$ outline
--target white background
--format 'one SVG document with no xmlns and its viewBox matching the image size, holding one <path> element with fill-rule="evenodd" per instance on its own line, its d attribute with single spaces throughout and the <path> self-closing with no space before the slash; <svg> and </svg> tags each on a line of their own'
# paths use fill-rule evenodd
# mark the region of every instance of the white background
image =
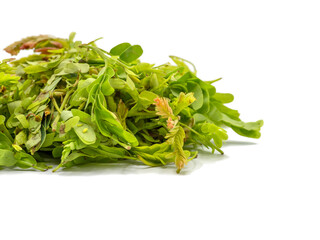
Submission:
<svg viewBox="0 0 320 240">
<path fill-rule="evenodd" d="M 107 50 L 121 42 L 140 44 L 144 50 L 143 61 L 159 64 L 169 61 L 167 55 L 176 55 L 191 60 L 198 67 L 198 76 L 205 80 L 225 78 L 215 85 L 220 92 L 232 92 L 235 96 L 235 102 L 230 105 L 240 111 L 244 121 L 265 120 L 260 140 L 244 139 L 230 132 L 230 141 L 224 145 L 226 156 L 203 154 L 188 165 L 181 175 L 175 175 L 174 167 L 156 168 L 123 165 L 101 166 L 87 166 L 77 169 L 55 173 L 0 170 L 0 238 L 5 240 L 22 239 L 44 240 L 63 239 L 222 239 L 282 239 L 320 239 L 320 207 L 319 186 L 320 180 L 319 133 L 319 96 L 320 64 L 319 1 L 253 0 L 231 1 L 95 1 L 0 1 L 0 47 L 4 48 L 11 43 L 29 35 L 50 34 L 67 38 L 71 31 L 78 32 L 77 39 L 87 42 L 100 37 L 105 37 L 97 44 Z M 0 59 L 7 58 L 8 54 L 1 50 Z"/>
</svg>

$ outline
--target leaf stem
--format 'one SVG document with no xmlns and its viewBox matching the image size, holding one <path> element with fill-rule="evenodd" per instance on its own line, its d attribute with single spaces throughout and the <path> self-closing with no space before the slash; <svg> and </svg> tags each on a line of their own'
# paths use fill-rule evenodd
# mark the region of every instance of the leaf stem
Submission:
<svg viewBox="0 0 320 240">
<path fill-rule="evenodd" d="M 68 101 L 70 96 L 74 91 L 75 90 L 72 90 L 68 91 L 61 105 L 60 110 L 61 112 L 63 110 Z"/>
<path fill-rule="evenodd" d="M 59 109 L 59 106 L 58 106 L 56 101 L 54 97 L 52 99 L 53 104 L 56 109 L 58 112 L 58 114 L 54 120 L 52 124 L 52 129 L 54 133 L 56 130 L 57 125 L 60 119 L 61 112 L 62 112 L 70 97 L 70 96 L 74 91 L 75 90 L 71 90 L 69 91 L 68 91 Z"/>
<path fill-rule="evenodd" d="M 197 70 L 194 64 L 191 62 L 187 60 L 180 57 L 174 56 L 170 55 L 172 56 L 168 56 L 172 59 L 175 58 L 187 63 L 189 63 L 194 69 L 194 74 L 196 75 L 197 74 Z"/>
<path fill-rule="evenodd" d="M 52 97 L 52 101 L 55 108 L 57 110 L 60 115 L 61 113 L 61 111 L 54 97 Z"/>
</svg>

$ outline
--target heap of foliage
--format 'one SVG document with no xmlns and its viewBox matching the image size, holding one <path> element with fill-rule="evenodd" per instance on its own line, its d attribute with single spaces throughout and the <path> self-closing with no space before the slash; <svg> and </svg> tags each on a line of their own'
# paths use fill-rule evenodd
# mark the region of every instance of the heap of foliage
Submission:
<svg viewBox="0 0 320 240">
<path fill-rule="evenodd" d="M 68 40 L 45 35 L 25 38 L 8 46 L 5 50 L 12 55 L 17 55 L 21 49 L 34 49 L 35 54 L 19 59 L 5 59 L 0 64 L 0 167 L 34 168 L 40 170 L 48 170 L 48 159 L 58 162 L 54 170 L 86 163 L 103 163 L 121 161 L 139 161 L 150 166 L 160 166 L 175 163 L 178 172 L 191 160 L 197 156 L 196 146 L 201 145 L 223 154 L 221 148 L 223 143 L 228 137 L 225 126 L 229 127 L 242 136 L 254 138 L 259 138 L 263 120 L 246 123 L 240 120 L 238 111 L 229 108 L 224 105 L 233 101 L 233 95 L 228 93 L 217 93 L 212 83 L 220 79 L 212 81 L 202 81 L 196 75 L 196 70 L 191 63 L 181 58 L 170 56 L 175 65 L 168 63 L 158 66 L 152 64 L 140 62 L 139 58 L 143 52 L 140 46 L 127 43 L 119 44 L 108 52 L 97 47 L 94 41 L 87 44 L 73 40 L 76 34 L 72 33 Z M 192 70 L 187 66 L 193 66 Z"/>
</svg>

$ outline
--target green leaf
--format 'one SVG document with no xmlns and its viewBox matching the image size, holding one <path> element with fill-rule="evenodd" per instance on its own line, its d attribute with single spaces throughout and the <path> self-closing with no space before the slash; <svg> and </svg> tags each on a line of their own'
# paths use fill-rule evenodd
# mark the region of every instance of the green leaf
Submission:
<svg viewBox="0 0 320 240">
<path fill-rule="evenodd" d="M 73 116 L 77 117 L 75 116 L 79 117 L 80 121 L 90 125 L 92 125 L 91 118 L 91 116 L 87 113 L 84 112 L 77 109 L 72 109 L 71 111 L 73 115 Z"/>
<path fill-rule="evenodd" d="M 139 95 L 139 103 L 145 108 L 149 107 L 150 105 L 154 103 L 154 101 L 158 96 L 158 95 L 152 92 L 148 91 L 142 91 Z"/>
<path fill-rule="evenodd" d="M 124 130 L 123 126 L 121 124 L 118 120 L 115 114 L 111 112 L 106 108 L 101 103 L 100 99 L 98 99 L 96 108 L 95 109 L 96 123 L 101 133 L 106 136 L 109 137 L 111 136 L 111 133 L 116 135 L 120 140 L 127 144 L 129 144 L 132 146 L 137 146 L 138 142 L 135 136 L 128 132 Z"/>
<path fill-rule="evenodd" d="M 19 79 L 21 78 L 18 76 L 16 76 L 12 74 L 7 74 L 3 72 L 0 72 L 0 86 L 2 85 L 7 86 L 14 85 L 12 84 L 17 84 Z"/>
<path fill-rule="evenodd" d="M 213 123 L 206 123 L 208 122 L 201 124 L 201 130 L 204 136 L 209 140 L 213 139 L 217 147 L 221 148 L 223 143 L 223 141 L 227 140 L 228 138 L 227 132 L 223 129 L 217 126 Z"/>
<path fill-rule="evenodd" d="M 62 111 L 60 115 L 62 120 L 65 121 L 66 121 L 73 117 L 73 115 L 71 111 L 65 110 L 63 111 Z"/>
<path fill-rule="evenodd" d="M 141 46 L 137 45 L 133 45 L 128 48 L 122 53 L 121 54 L 119 58 L 123 61 L 129 63 L 130 63 L 136 60 L 143 54 L 143 50 L 142 50 Z"/>
<path fill-rule="evenodd" d="M 91 157 L 89 155 L 79 152 L 74 152 L 67 156 L 66 159 L 61 163 L 64 165 L 71 162 L 76 160 L 85 156 L 87 157 Z"/>
<path fill-rule="evenodd" d="M 129 43 L 122 43 L 114 47 L 110 50 L 110 54 L 115 56 L 119 56 L 126 50 L 130 47 L 131 47 L 131 44 Z"/>
<path fill-rule="evenodd" d="M 5 119 L 7 119 L 2 115 L 0 115 L 0 125 L 3 125 L 5 123 Z"/>
<path fill-rule="evenodd" d="M 232 94 L 228 93 L 214 93 L 216 94 L 212 97 L 216 100 L 221 102 L 222 103 L 229 103 L 233 101 L 234 100 L 234 96 Z"/>
<path fill-rule="evenodd" d="M 26 118 L 25 115 L 21 114 L 17 115 L 14 117 L 17 118 L 21 124 L 23 128 L 29 128 L 29 123 Z"/>
<path fill-rule="evenodd" d="M 196 112 L 203 113 L 208 113 L 210 110 L 211 96 L 214 96 L 216 92 L 216 88 L 208 84 L 201 82 L 199 82 L 200 87 L 202 88 L 203 100 L 203 106 Z"/>
<path fill-rule="evenodd" d="M 47 71 L 57 66 L 61 61 L 59 58 L 48 63 L 46 62 L 29 62 L 29 65 L 30 63 L 32 64 L 37 63 L 34 65 L 30 65 L 28 66 L 23 69 L 25 73 L 29 74 L 33 74 Z"/>
<path fill-rule="evenodd" d="M 28 139 L 28 140 L 25 144 L 26 148 L 30 151 L 32 151 L 32 148 L 37 146 L 37 145 L 41 143 L 41 133 L 39 130 L 38 132 L 29 134 Z"/>
<path fill-rule="evenodd" d="M 57 70 L 56 70 L 55 74 L 56 76 L 60 76 L 69 74 L 80 73 L 87 73 L 89 70 L 90 66 L 86 63 L 67 63 L 65 64 L 61 64 Z"/>
<path fill-rule="evenodd" d="M 63 150 L 63 146 L 58 146 L 54 148 L 52 152 L 53 159 L 54 158 L 60 158 L 62 155 Z"/>
<path fill-rule="evenodd" d="M 26 143 L 27 141 L 27 135 L 25 131 L 22 131 L 18 133 L 15 138 L 15 143 L 20 146 Z"/>
<path fill-rule="evenodd" d="M 0 134 L 0 149 L 12 149 L 12 145 L 11 147 L 12 143 L 11 141 L 5 134 L 4 135 L 1 131 Z"/>
<path fill-rule="evenodd" d="M 105 74 L 103 74 L 103 78 L 101 80 L 102 84 L 101 89 L 102 93 L 106 96 L 111 96 L 109 95 L 113 94 L 114 90 L 111 86 L 109 82 L 109 80 L 113 75 L 114 77 L 114 72 L 112 68 L 110 67 L 109 66 L 106 70 Z"/>
<path fill-rule="evenodd" d="M 127 85 L 130 89 L 131 90 L 135 90 L 136 88 L 135 84 L 134 83 L 128 74 L 126 79 Z"/>
<path fill-rule="evenodd" d="M 53 144 L 54 140 L 56 134 L 54 133 L 48 133 L 50 134 L 46 134 L 46 138 L 44 142 L 41 147 L 44 148 L 51 146 Z"/>
<path fill-rule="evenodd" d="M 174 107 L 173 111 L 174 115 L 177 115 L 183 110 L 193 103 L 196 99 L 193 94 L 194 93 L 190 93 L 186 94 L 181 92 L 177 100 L 173 103 Z"/>
<path fill-rule="evenodd" d="M 30 155 L 26 153 L 20 152 L 18 153 L 17 154 L 17 160 L 18 158 L 16 165 L 21 168 L 24 169 L 25 169 L 36 166 L 37 165 L 37 161 Z"/>
<path fill-rule="evenodd" d="M 90 145 L 95 143 L 96 141 L 96 135 L 94 129 L 89 125 L 82 122 L 79 122 L 78 125 L 74 126 L 73 128 L 75 132 L 81 141 L 85 144 Z"/>
<path fill-rule="evenodd" d="M 43 72 L 47 70 L 48 69 L 44 66 L 38 65 L 31 65 L 29 66 L 25 68 L 24 67 L 24 71 L 28 74 L 32 74 L 40 72 Z"/>
<path fill-rule="evenodd" d="M 194 82 L 188 82 L 188 88 L 189 92 L 193 92 L 196 99 L 191 106 L 192 106 L 192 108 L 196 110 L 200 109 L 203 105 L 203 95 L 202 90 L 199 84 L 198 84 Z"/>
<path fill-rule="evenodd" d="M 121 89 L 125 88 L 126 84 L 127 85 L 125 81 L 119 78 L 111 78 L 109 81 L 110 84 L 112 88 L 117 89 Z"/>
<path fill-rule="evenodd" d="M 14 115 L 16 109 L 17 109 L 21 106 L 22 102 L 21 100 L 17 100 L 19 101 L 14 101 L 7 104 L 7 105 L 10 115 Z"/>
<path fill-rule="evenodd" d="M 148 159 L 147 161 L 147 159 L 142 157 L 142 155 L 144 155 L 144 157 L 148 155 L 147 154 L 141 154 L 141 152 L 138 156 L 137 154 L 137 158 L 146 165 L 150 166 L 151 167 L 155 167 L 163 165 L 161 162 L 155 162 L 154 159 Z M 152 158 L 152 156 L 149 157 Z"/>
<path fill-rule="evenodd" d="M 228 126 L 229 126 L 237 133 L 242 136 L 253 138 L 260 138 L 261 135 L 260 130 L 264 123 L 263 120 L 259 120 L 255 122 L 242 123 L 244 124 L 241 126 L 238 125 L 242 125 L 240 124 L 236 124 L 239 126 L 237 126 L 233 125 L 228 122 L 224 121 L 224 123 Z"/>
<path fill-rule="evenodd" d="M 67 132 L 68 132 L 78 124 L 80 120 L 80 117 L 76 116 L 74 117 L 73 117 L 69 119 L 65 122 L 65 127 L 64 131 Z"/>
<path fill-rule="evenodd" d="M 6 127 L 5 124 L 5 117 L 2 115 L 0 115 L 0 133 L 4 134 L 9 140 L 13 141 L 13 139 L 10 133 Z"/>
<path fill-rule="evenodd" d="M 15 157 L 13 152 L 9 150 L 4 149 L 0 149 L 0 166 L 10 167 L 15 165 L 17 161 L 17 159 Z"/>
<path fill-rule="evenodd" d="M 80 80 L 78 84 L 78 88 L 77 89 L 73 94 L 70 101 L 70 105 L 75 106 L 79 106 L 84 102 L 87 100 L 88 96 L 89 93 L 87 88 L 88 88 L 90 84 L 96 80 L 97 79 L 91 78 L 89 78 L 85 80 Z"/>
</svg>

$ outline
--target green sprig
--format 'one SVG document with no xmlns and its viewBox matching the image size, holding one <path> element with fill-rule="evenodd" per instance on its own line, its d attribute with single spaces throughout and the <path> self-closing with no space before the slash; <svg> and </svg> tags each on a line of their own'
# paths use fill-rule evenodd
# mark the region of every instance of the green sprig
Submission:
<svg viewBox="0 0 320 240">
<path fill-rule="evenodd" d="M 242 136 L 254 138 L 259 138 L 263 121 L 243 122 L 238 111 L 225 106 L 234 100 L 233 95 L 228 93 L 218 93 L 212 84 L 220 80 L 204 81 L 198 78 L 196 67 L 189 61 L 179 57 L 170 56 L 174 64 L 167 63 L 159 66 L 143 62 L 139 59 L 143 53 L 141 46 L 122 43 L 107 51 L 95 46 L 98 39 L 85 44 L 75 40 L 75 33 L 71 33 L 68 39 L 57 38 L 46 35 L 28 37 L 12 44 L 4 49 L 14 56 L 24 49 L 34 49 L 35 54 L 17 60 L 5 59 L 0 64 L 0 167 L 45 170 L 50 168 L 48 164 L 56 165 L 53 171 L 87 163 L 106 163 L 124 161 L 138 161 L 151 167 L 176 164 L 178 174 L 189 161 L 193 160 L 198 154 L 195 147 L 203 145 L 222 154 L 221 147 L 228 137 L 225 127 L 229 127 Z M 190 151 L 190 146 L 194 146 L 196 151 Z"/>
</svg>

